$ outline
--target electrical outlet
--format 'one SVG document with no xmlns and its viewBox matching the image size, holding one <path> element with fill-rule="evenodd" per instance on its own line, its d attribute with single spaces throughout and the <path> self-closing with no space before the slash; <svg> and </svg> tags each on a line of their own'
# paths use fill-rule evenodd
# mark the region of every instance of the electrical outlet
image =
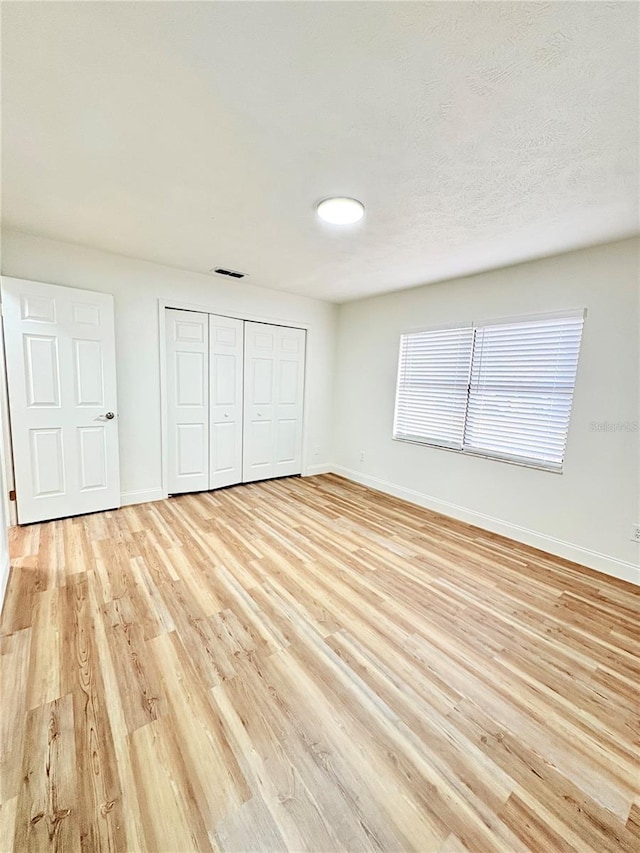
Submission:
<svg viewBox="0 0 640 853">
<path fill-rule="evenodd" d="M 360 462 L 364 462 L 365 460 L 365 451 L 361 449 L 359 459 Z"/>
<path fill-rule="evenodd" d="M 640 524 L 634 524 L 632 527 L 632 533 L 631 540 L 635 542 L 640 543 Z"/>
</svg>

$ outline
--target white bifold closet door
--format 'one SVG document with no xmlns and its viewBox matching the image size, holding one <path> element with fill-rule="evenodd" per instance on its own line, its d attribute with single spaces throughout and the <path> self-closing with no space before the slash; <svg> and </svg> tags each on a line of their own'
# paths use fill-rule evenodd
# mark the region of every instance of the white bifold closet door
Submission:
<svg viewBox="0 0 640 853">
<path fill-rule="evenodd" d="M 243 482 L 300 474 L 302 467 L 302 442 L 305 342 L 305 330 L 246 321 L 245 328 Z"/>
<path fill-rule="evenodd" d="M 243 320 L 214 315 L 209 315 L 209 340 L 210 362 L 209 378 L 210 434 L 210 490 L 242 482 L 243 404 Z"/>
<path fill-rule="evenodd" d="M 243 320 L 182 310 L 166 309 L 167 388 L 169 429 L 168 434 L 168 490 L 171 494 L 217 488 L 242 482 Z"/>
<path fill-rule="evenodd" d="M 305 340 L 304 330 L 176 309 L 166 309 L 167 402 L 168 434 L 168 494 L 215 489 L 240 483 L 301 473 Z"/>
<path fill-rule="evenodd" d="M 166 309 L 167 400 L 168 434 L 168 492 L 175 493 L 207 490 L 209 486 L 209 314 Z"/>
</svg>

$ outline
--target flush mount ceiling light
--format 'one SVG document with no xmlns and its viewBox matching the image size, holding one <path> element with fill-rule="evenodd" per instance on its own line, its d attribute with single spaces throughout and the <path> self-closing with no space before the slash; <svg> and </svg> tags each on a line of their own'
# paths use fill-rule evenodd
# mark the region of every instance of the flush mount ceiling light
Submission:
<svg viewBox="0 0 640 853">
<path fill-rule="evenodd" d="M 317 206 L 317 214 L 324 221 L 331 224 L 342 225 L 346 225 L 353 224 L 361 220 L 364 215 L 364 205 L 359 201 L 355 199 L 346 197 L 333 197 L 321 201 Z"/>
</svg>

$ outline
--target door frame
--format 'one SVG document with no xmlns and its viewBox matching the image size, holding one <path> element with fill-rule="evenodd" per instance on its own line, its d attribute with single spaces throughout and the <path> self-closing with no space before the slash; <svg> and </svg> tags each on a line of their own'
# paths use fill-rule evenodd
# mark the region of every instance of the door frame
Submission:
<svg viewBox="0 0 640 853">
<path fill-rule="evenodd" d="M 161 445 L 161 490 L 163 499 L 168 498 L 168 430 L 166 364 L 167 349 L 166 345 L 165 310 L 170 309 L 191 311 L 216 315 L 251 322 L 255 322 L 305 330 L 305 353 L 302 438 L 302 477 L 311 466 L 307 463 L 307 451 L 310 446 L 310 438 L 308 434 L 308 399 L 307 386 L 309 363 L 309 337 L 312 326 L 307 322 L 292 321 L 265 315 L 258 315 L 225 310 L 211 304 L 193 303 L 174 299 L 158 298 L 158 323 L 159 345 Z"/>
<path fill-rule="evenodd" d="M 18 522 L 16 501 L 9 498 L 9 492 L 15 489 L 13 450 L 10 419 L 4 338 L 4 319 L 2 305 L 0 301 L 0 430 L 2 445 L 0 452 L 0 488 L 2 492 L 1 498 L 4 509 L 6 522 L 8 527 L 16 526 Z"/>
</svg>

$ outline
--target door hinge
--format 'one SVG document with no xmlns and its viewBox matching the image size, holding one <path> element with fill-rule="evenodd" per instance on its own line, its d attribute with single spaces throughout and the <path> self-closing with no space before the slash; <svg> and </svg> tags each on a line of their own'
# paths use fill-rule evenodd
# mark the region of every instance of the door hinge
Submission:
<svg viewBox="0 0 640 853">
<path fill-rule="evenodd" d="M 9 491 L 9 499 L 11 502 L 16 501 L 16 491 L 12 489 L 12 490 Z"/>
</svg>

